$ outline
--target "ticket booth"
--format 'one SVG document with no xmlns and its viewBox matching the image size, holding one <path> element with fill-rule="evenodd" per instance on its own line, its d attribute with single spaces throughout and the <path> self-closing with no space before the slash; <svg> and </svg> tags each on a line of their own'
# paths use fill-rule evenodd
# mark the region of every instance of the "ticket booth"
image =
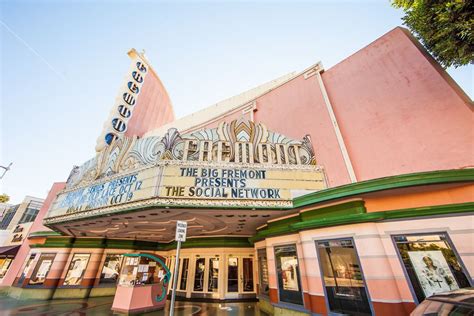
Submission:
<svg viewBox="0 0 474 316">
<path fill-rule="evenodd" d="M 163 309 L 166 303 L 166 296 L 171 274 L 162 257 L 152 254 L 142 253 L 140 254 L 125 254 L 123 267 L 122 267 L 112 308 L 113 311 L 129 313 L 145 312 L 154 310 Z"/>
</svg>

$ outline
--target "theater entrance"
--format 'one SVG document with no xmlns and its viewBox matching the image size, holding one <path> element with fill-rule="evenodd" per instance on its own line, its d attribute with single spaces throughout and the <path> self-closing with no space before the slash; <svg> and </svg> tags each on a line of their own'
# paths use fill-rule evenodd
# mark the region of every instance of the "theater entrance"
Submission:
<svg viewBox="0 0 474 316">
<path fill-rule="evenodd" d="M 222 249 L 219 251 L 211 248 L 209 249 L 184 249 L 180 259 L 176 294 L 180 297 L 191 299 L 207 299 L 214 300 L 237 299 L 250 299 L 256 297 L 255 282 L 255 261 L 251 250 L 243 249 Z M 171 272 L 173 267 L 174 255 L 168 259 L 171 264 Z"/>
</svg>

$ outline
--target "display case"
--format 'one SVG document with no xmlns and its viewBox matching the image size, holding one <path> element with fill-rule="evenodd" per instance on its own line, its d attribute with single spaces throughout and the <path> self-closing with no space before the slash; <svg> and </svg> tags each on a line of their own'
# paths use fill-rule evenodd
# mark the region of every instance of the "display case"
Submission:
<svg viewBox="0 0 474 316">
<path fill-rule="evenodd" d="M 140 254 L 125 254 L 122 267 L 117 285 L 117 290 L 114 299 L 112 310 L 123 312 L 143 312 L 165 308 L 167 290 L 171 274 L 162 257 L 152 254 L 142 253 Z"/>
</svg>

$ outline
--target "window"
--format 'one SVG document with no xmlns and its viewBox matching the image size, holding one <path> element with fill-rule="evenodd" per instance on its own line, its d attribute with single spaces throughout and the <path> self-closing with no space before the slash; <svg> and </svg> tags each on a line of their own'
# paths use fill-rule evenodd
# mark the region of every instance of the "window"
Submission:
<svg viewBox="0 0 474 316">
<path fill-rule="evenodd" d="M 259 277 L 259 294 L 268 296 L 269 294 L 269 286 L 268 269 L 268 265 L 266 249 L 258 249 L 257 253 L 258 257 Z"/>
<path fill-rule="evenodd" d="M 188 274 L 189 262 L 189 258 L 184 258 L 183 261 L 181 273 L 181 279 L 179 289 L 186 292 Z"/>
<path fill-rule="evenodd" d="M 90 254 L 74 254 L 72 259 L 66 276 L 63 284 L 73 286 L 80 285 L 81 282 L 84 276 L 85 271 L 90 258 Z"/>
<path fill-rule="evenodd" d="M 18 223 L 19 224 L 33 222 L 39 212 L 39 209 L 29 208 L 27 208 L 23 215 Z"/>
<path fill-rule="evenodd" d="M 296 304 L 303 305 L 302 293 L 301 289 L 297 254 L 296 245 L 286 245 L 284 246 L 278 246 L 274 248 L 279 289 L 280 301 Z"/>
<path fill-rule="evenodd" d="M 99 284 L 115 284 L 117 281 L 119 276 L 120 270 L 122 264 L 123 256 L 118 254 L 107 254 L 105 259 L 100 278 Z"/>
<path fill-rule="evenodd" d="M 412 235 L 393 236 L 395 242 L 404 267 L 416 296 L 419 302 L 423 301 L 425 298 L 437 293 L 453 290 L 470 286 L 469 278 L 463 270 L 461 263 L 450 245 L 446 234 L 442 233 L 440 234 Z"/>
<path fill-rule="evenodd" d="M 205 259 L 203 258 L 198 258 L 196 261 L 195 273 L 194 284 L 194 291 L 203 291 L 204 287 L 204 279 L 205 263 Z"/>
<path fill-rule="evenodd" d="M 209 261 L 209 272 L 208 287 L 208 291 L 211 292 L 217 292 L 218 290 L 219 269 L 219 258 L 210 258 Z"/>
<path fill-rule="evenodd" d="M 123 265 L 119 280 L 119 284 L 126 287 L 138 285 L 144 285 L 168 282 L 169 280 L 166 276 L 167 271 L 166 270 L 159 261 L 154 261 L 156 259 L 141 255 L 136 257 L 124 256 Z M 164 257 L 157 256 L 157 258 L 164 261 Z"/>
<path fill-rule="evenodd" d="M 2 279 L 6 274 L 14 258 L 9 256 L 7 257 L 1 257 L 0 260 L 0 279 Z"/>
<path fill-rule="evenodd" d="M 322 275 L 326 292 L 326 296 L 329 304 L 329 308 L 332 312 L 344 314 L 371 315 L 371 311 L 366 289 L 356 251 L 352 239 L 344 239 L 340 240 L 318 241 L 316 243 Z"/>
<path fill-rule="evenodd" d="M 25 279 L 34 260 L 36 256 L 36 254 L 31 254 L 27 261 L 22 273 L 17 283 L 19 285 L 21 285 Z"/>
<path fill-rule="evenodd" d="M 4 214 L 3 218 L 0 224 L 0 229 L 3 230 L 7 229 L 9 225 L 20 205 L 17 205 L 10 207 Z"/>
<path fill-rule="evenodd" d="M 34 269 L 31 277 L 29 283 L 31 285 L 42 285 L 45 281 L 55 257 L 55 254 L 41 254 L 41 255 Z"/>
</svg>

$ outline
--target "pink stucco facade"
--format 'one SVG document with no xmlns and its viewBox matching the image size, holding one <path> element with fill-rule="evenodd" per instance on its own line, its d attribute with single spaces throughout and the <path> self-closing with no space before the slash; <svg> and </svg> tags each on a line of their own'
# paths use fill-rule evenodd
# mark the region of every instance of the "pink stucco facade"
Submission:
<svg viewBox="0 0 474 316">
<path fill-rule="evenodd" d="M 157 76 L 152 69 L 150 73 L 146 76 L 140 93 L 134 106 L 133 114 L 129 121 L 125 135 L 128 137 L 136 136 L 140 137 L 148 131 L 155 129 L 174 120 L 175 119 L 171 101 L 165 87 L 158 76 Z"/>
<path fill-rule="evenodd" d="M 326 316 L 330 311 L 321 260 L 316 242 L 340 239 L 353 241 L 359 270 L 370 306 L 369 315 L 408 315 L 421 300 L 416 295 L 394 238 L 402 236 L 442 234 L 446 236 L 470 286 L 474 284 L 473 212 L 474 190 L 474 119 L 472 102 L 463 92 L 404 29 L 396 28 L 326 71 L 315 66 L 241 104 L 237 104 L 225 113 L 199 116 L 202 120 L 179 131 L 184 134 L 241 118 L 265 124 L 269 129 L 295 139 L 310 135 L 318 163 L 324 170 L 329 190 L 321 190 L 293 200 L 293 209 L 278 209 L 279 213 L 254 231 L 254 236 L 231 232 L 227 235 L 191 235 L 186 242 L 200 240 L 181 251 L 182 259 L 189 259 L 183 298 L 238 299 L 236 291 L 228 291 L 228 259 L 250 259 L 253 289 L 242 298 L 258 297 L 270 307 L 269 312 L 285 314 L 285 308 Z M 24 243 L 2 284 L 11 285 L 20 275 L 28 254 L 55 253 L 56 257 L 43 285 L 36 288 L 51 292 L 47 298 L 67 298 L 73 294 L 79 297 L 113 295 L 116 283 L 100 284 L 101 274 L 108 255 L 140 252 L 146 250 L 164 256 L 171 267 L 175 253 L 174 245 L 148 240 L 131 239 L 124 226 L 123 239 L 92 238 L 85 242 L 84 235 L 69 232 L 71 236 L 37 236 Z M 174 120 L 171 102 L 162 83 L 154 73 L 149 72 L 128 127 L 126 136 L 140 136 Z M 301 284 L 301 302 L 288 307 L 281 294 L 283 274 L 277 263 L 276 246 L 295 245 Z M 164 213 L 168 222 L 180 220 L 189 212 L 198 217 L 206 212 L 207 205 L 179 207 L 171 203 L 163 205 L 148 205 L 156 214 L 138 215 L 139 208 L 124 209 L 131 222 L 136 215 L 144 221 Z M 207 296 L 193 288 L 199 258 L 205 258 L 209 273 L 210 259 L 218 258 L 219 290 Z M 132 294 L 126 289 L 117 296 L 114 305 L 118 310 L 138 309 L 151 305 L 149 289 L 144 288 Z M 75 254 L 91 254 L 80 286 L 64 287 L 64 280 Z M 46 231 L 41 221 L 56 195 L 64 187 L 64 183 L 56 183 L 52 188 L 30 232 Z M 228 209 L 224 205 L 212 208 L 220 213 L 213 216 L 223 218 L 239 216 L 242 227 L 260 214 L 243 214 L 244 208 Z M 258 293 L 261 273 L 258 250 L 265 250 L 268 275 L 268 293 Z M 239 246 L 225 246 L 217 240 L 221 238 L 227 242 L 235 237 L 245 241 Z M 15 286 L 29 291 L 30 270 L 23 283 L 17 281 Z M 347 158 L 353 169 L 357 183 L 352 186 Z M 164 230 L 163 222 L 156 222 L 153 233 Z M 97 219 L 85 217 L 83 224 Z M 263 214 L 265 209 L 251 209 Z M 122 219 L 111 218 L 109 224 Z M 344 146 L 349 157 L 344 159 Z M 331 118 L 332 111 L 337 123 Z"/>
<path fill-rule="evenodd" d="M 341 62 L 322 73 L 322 79 L 334 112 L 358 182 L 359 181 L 401 174 L 426 171 L 465 168 L 474 166 L 474 119 L 472 102 L 464 93 L 403 28 L 396 28 Z M 349 178 L 316 76 L 306 77 L 301 75 L 256 99 L 255 121 L 263 122 L 270 128 L 292 137 L 299 138 L 307 134 L 311 136 L 319 163 L 325 167 L 330 187 L 349 183 Z"/>
</svg>

